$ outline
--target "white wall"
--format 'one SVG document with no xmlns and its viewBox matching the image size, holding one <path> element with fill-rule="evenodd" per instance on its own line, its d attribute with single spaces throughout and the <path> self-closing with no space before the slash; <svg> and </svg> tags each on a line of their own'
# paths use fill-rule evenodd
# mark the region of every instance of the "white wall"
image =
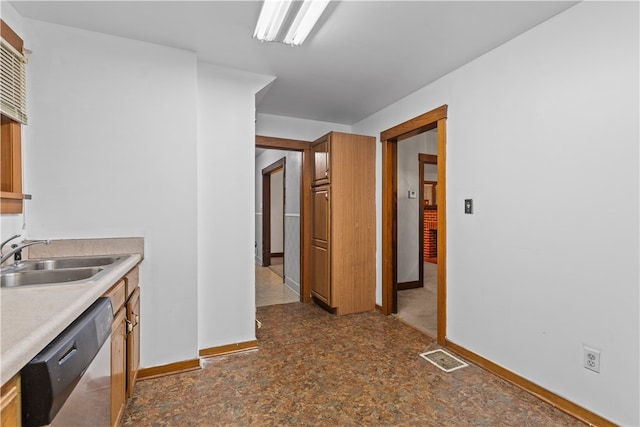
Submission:
<svg viewBox="0 0 640 427">
<path fill-rule="evenodd" d="M 302 119 L 289 117 L 265 114 L 257 114 L 256 123 L 256 135 L 267 136 L 308 141 L 313 141 L 326 134 L 332 131 L 345 132 L 351 132 L 351 126 L 341 124 Z"/>
<path fill-rule="evenodd" d="M 23 158 L 25 189 L 34 196 L 27 206 L 26 216 L 31 238 L 86 238 L 140 236 L 145 237 L 145 258 L 141 265 L 141 366 L 154 366 L 197 357 L 196 206 L 196 131 L 197 61 L 193 53 L 72 28 L 24 19 L 24 34 L 31 51 L 27 72 L 29 124 L 25 136 Z"/>
<path fill-rule="evenodd" d="M 377 135 L 383 130 L 444 104 L 449 104 L 447 127 L 447 333 L 448 339 L 618 424 L 639 425 L 639 234 L 639 83 L 638 3 L 582 2 L 500 47 L 353 126 L 355 132 Z M 582 368 L 583 343 L 602 351 L 601 373 L 597 374 Z M 474 198 L 474 215 L 463 214 L 463 199 Z M 378 217 L 380 221 L 380 153 L 378 149 Z M 594 189 L 602 198 L 594 201 Z M 378 250 L 378 274 L 380 278 L 380 254 Z"/>
<path fill-rule="evenodd" d="M 253 236 L 252 220 L 254 185 L 254 95 L 274 77 L 250 74 L 199 63 L 193 53 L 36 21 L 25 20 L 25 34 L 32 52 L 28 72 L 30 125 L 25 137 L 25 186 L 34 194 L 26 215 L 31 237 L 64 238 L 139 236 L 145 237 L 145 259 L 141 266 L 142 310 L 141 363 L 144 367 L 197 358 L 199 349 L 254 340 L 254 279 L 252 266 Z"/>
<path fill-rule="evenodd" d="M 397 185 L 398 189 L 397 212 L 397 279 L 398 283 L 417 281 L 419 277 L 419 263 L 424 262 L 420 258 L 419 236 L 420 237 L 419 227 L 422 220 L 419 216 L 419 196 L 422 183 L 419 174 L 419 154 L 428 154 L 437 155 L 437 133 L 433 131 L 427 131 L 404 140 L 398 144 L 397 157 Z M 415 192 L 416 198 L 409 198 L 407 193 L 411 190 Z"/>
<path fill-rule="evenodd" d="M 254 126 L 255 108 L 255 93 L 272 81 L 273 77 L 231 70 L 200 62 L 198 68 L 198 243 L 197 247 L 198 267 L 198 344 L 200 349 L 255 340 L 255 288 L 254 259 L 254 204 L 255 130 Z"/>
<path fill-rule="evenodd" d="M 5 0 L 0 0 L 0 6 L 1 18 L 6 24 L 24 40 L 25 40 L 23 33 L 23 23 L 22 17 L 9 2 Z"/>
</svg>

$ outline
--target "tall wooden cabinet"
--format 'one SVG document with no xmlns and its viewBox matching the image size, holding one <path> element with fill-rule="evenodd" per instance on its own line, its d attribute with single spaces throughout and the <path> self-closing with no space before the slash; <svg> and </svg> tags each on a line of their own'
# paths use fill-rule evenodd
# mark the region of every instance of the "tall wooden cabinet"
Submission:
<svg viewBox="0 0 640 427">
<path fill-rule="evenodd" d="M 375 137 L 332 132 L 312 143 L 313 162 L 311 196 L 311 245 L 310 249 L 311 277 L 311 293 L 315 300 L 340 315 L 374 310 L 375 306 Z"/>
</svg>

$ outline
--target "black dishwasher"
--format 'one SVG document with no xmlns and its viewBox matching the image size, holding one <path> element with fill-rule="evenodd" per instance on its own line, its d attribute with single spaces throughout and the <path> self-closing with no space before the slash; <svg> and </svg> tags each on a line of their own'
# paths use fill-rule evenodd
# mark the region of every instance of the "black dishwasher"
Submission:
<svg viewBox="0 0 640 427">
<path fill-rule="evenodd" d="M 23 368 L 21 372 L 22 392 L 22 424 L 27 427 L 63 423 L 62 425 L 109 425 L 110 367 L 110 345 L 105 344 L 111 333 L 113 314 L 110 298 L 100 298 L 91 306 Z M 86 377 L 91 392 L 87 392 L 86 386 L 80 387 L 82 377 Z M 101 405 L 98 411 L 93 404 Z M 54 418 L 59 414 L 58 420 Z M 78 395 L 74 400 L 73 395 Z"/>
</svg>

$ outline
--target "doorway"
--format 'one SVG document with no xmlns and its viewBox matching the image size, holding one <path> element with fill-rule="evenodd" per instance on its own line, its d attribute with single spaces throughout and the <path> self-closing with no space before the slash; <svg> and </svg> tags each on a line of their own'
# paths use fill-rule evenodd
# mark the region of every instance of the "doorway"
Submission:
<svg viewBox="0 0 640 427">
<path fill-rule="evenodd" d="M 419 259 L 422 260 L 419 279 L 423 284 L 424 274 L 424 262 L 437 264 L 437 200 L 437 190 L 438 186 L 437 177 L 437 167 L 438 157 L 436 148 L 436 155 L 420 153 L 418 158 L 419 166 L 418 175 L 421 182 L 419 189 L 419 202 L 418 214 L 420 219 L 418 231 L 420 240 L 419 245 Z"/>
<path fill-rule="evenodd" d="M 437 129 L 432 129 L 408 138 L 398 145 L 397 178 L 398 185 L 397 220 L 398 235 L 397 242 L 397 310 L 395 317 L 434 338 L 437 334 L 437 268 L 435 244 L 437 237 L 437 206 L 435 198 L 437 183 Z"/>
<path fill-rule="evenodd" d="M 398 214 L 397 210 L 398 202 L 398 180 L 397 175 L 398 145 L 409 138 L 430 130 L 436 131 L 438 157 L 437 162 L 437 183 L 436 202 L 438 207 L 437 212 L 437 228 L 438 232 L 437 251 L 437 340 L 442 346 L 445 342 L 446 336 L 446 151 L 446 131 L 447 105 L 440 107 L 381 132 L 380 138 L 382 143 L 382 300 L 381 311 L 386 315 L 397 312 L 398 273 Z"/>
<path fill-rule="evenodd" d="M 262 267 L 270 267 L 272 264 L 284 266 L 284 243 L 285 239 L 284 218 L 286 163 L 286 158 L 284 157 L 262 169 L 262 209 L 263 213 L 262 220 Z M 284 279 L 284 272 L 282 271 L 279 275 Z"/>
<path fill-rule="evenodd" d="M 303 249 L 309 246 L 310 224 L 308 217 L 310 210 L 310 195 L 303 190 L 310 187 L 310 173 L 312 162 L 310 146 L 312 142 L 256 135 L 255 140 L 255 145 L 257 149 L 279 150 L 300 153 L 300 191 L 296 201 L 291 202 L 299 206 L 299 213 L 296 218 L 288 218 L 300 222 L 295 227 L 299 229 L 299 247 L 289 248 L 289 253 L 299 255 L 299 262 L 292 261 L 293 257 L 289 258 L 294 265 L 294 270 L 299 268 L 299 302 L 310 302 L 308 253 Z M 265 228 L 264 214 L 262 219 L 256 222 L 256 229 L 260 227 Z M 260 247 L 263 253 L 271 255 L 270 251 L 265 250 L 264 240 Z M 264 262 L 257 259 L 258 263 L 255 269 L 260 269 Z M 291 190 L 287 193 L 295 200 L 295 191 Z M 269 264 L 273 263 L 270 258 Z M 263 174 L 263 183 L 265 178 Z"/>
</svg>

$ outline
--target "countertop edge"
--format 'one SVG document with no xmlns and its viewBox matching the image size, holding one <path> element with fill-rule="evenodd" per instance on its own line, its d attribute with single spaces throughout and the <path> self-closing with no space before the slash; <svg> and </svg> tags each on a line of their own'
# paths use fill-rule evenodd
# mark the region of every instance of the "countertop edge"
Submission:
<svg viewBox="0 0 640 427">
<path fill-rule="evenodd" d="M 0 328 L 0 384 L 4 384 L 17 373 L 50 342 L 57 336 L 96 300 L 121 279 L 133 268 L 141 262 L 143 256 L 134 253 L 121 263 L 116 266 L 97 282 L 83 283 L 26 289 L 0 289 L 0 301 L 2 305 Z M 44 321 L 34 322 L 36 316 L 30 317 L 26 308 L 38 301 L 46 301 L 49 297 L 51 304 L 42 315 Z M 33 324 L 24 325 L 25 320 L 7 313 L 5 304 L 9 304 L 12 311 L 19 310 L 22 304 L 25 308 L 26 320 Z M 17 338 L 11 337 L 11 332 L 19 326 L 26 330 Z M 52 294 L 56 293 L 58 298 L 53 298 Z"/>
</svg>

